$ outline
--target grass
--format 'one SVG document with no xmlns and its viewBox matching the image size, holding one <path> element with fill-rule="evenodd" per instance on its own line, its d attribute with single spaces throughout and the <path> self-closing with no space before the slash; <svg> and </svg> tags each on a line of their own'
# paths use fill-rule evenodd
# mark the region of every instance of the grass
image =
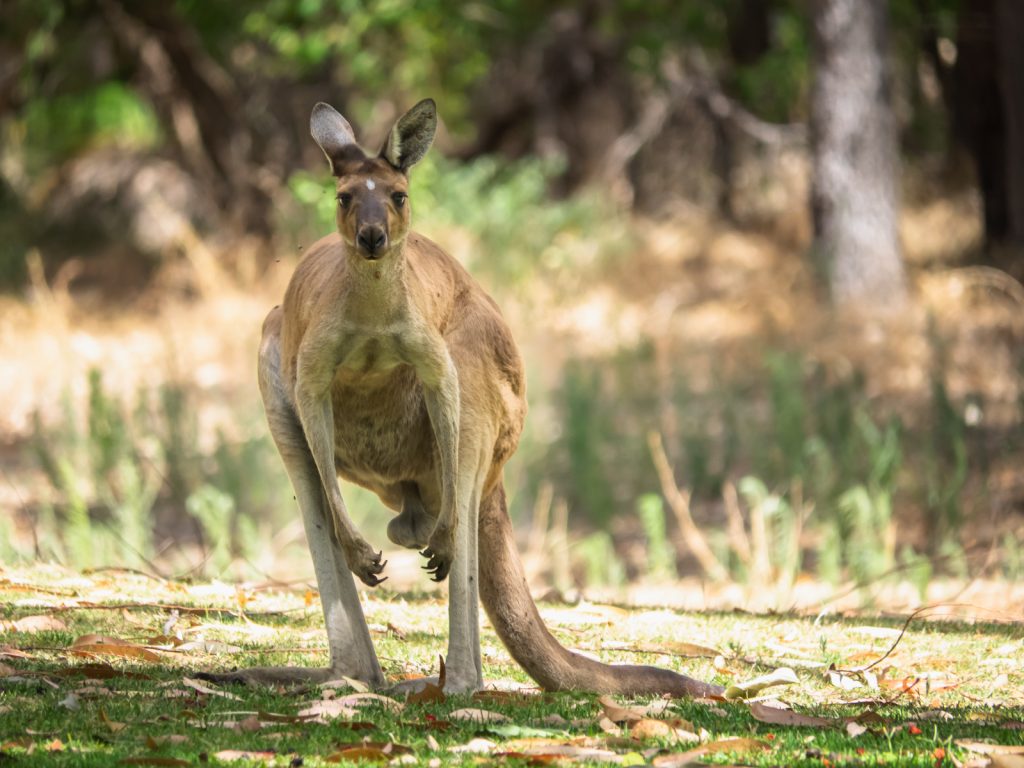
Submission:
<svg viewBox="0 0 1024 768">
<path fill-rule="evenodd" d="M 879 687 L 844 690 L 828 681 L 827 667 L 856 668 L 883 657 L 903 623 L 899 618 L 814 618 L 723 613 L 689 614 L 601 605 L 543 606 L 544 617 L 562 644 L 614 661 L 655 663 L 728 686 L 786 666 L 796 669 L 798 683 L 765 691 L 803 713 L 838 719 L 825 728 L 760 722 L 748 702 L 674 700 L 658 719 L 676 722 L 667 734 L 645 737 L 601 723 L 602 705 L 588 694 L 540 694 L 514 664 L 489 628 L 483 632 L 484 675 L 497 692 L 475 698 L 452 696 L 443 701 L 359 707 L 356 715 L 318 724 L 296 715 L 326 694 L 322 691 L 227 689 L 202 694 L 186 681 L 198 672 L 264 664 L 324 664 L 326 645 L 318 600 L 305 583 L 286 586 L 173 583 L 124 572 L 71 573 L 37 566 L 25 571 L 0 570 L 0 763 L 19 765 L 169 765 L 222 764 L 240 756 L 226 751 L 253 753 L 247 759 L 280 766 L 390 760 L 419 765 L 545 764 L 556 747 L 600 749 L 607 762 L 656 765 L 696 745 L 680 739 L 677 726 L 698 734 L 707 742 L 733 737 L 758 739 L 764 751 L 707 754 L 698 760 L 713 764 L 942 766 L 971 756 L 956 740 L 984 740 L 1003 745 L 1024 745 L 1024 628 L 1020 624 L 914 621 L 893 652 L 871 670 L 880 677 Z M 445 603 L 439 599 L 377 590 L 364 594 L 364 607 L 385 673 L 391 679 L 430 674 L 445 646 Z M 85 634 L 98 634 L 129 642 L 120 655 L 76 656 L 71 646 Z M 501 713 L 509 719 L 500 725 L 461 721 L 451 713 L 469 707 Z M 840 719 L 875 712 L 864 733 L 853 737 Z M 36 632 L 18 631 L 13 621 L 43 615 L 51 628 Z M 482 752 L 451 751 L 472 744 Z M 647 703 L 619 697 L 628 707 Z M 562 758 L 590 765 L 578 755 Z"/>
</svg>

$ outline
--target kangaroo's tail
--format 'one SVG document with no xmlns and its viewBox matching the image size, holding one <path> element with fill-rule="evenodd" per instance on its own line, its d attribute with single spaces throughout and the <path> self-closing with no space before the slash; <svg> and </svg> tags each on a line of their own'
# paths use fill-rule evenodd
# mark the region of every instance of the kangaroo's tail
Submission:
<svg viewBox="0 0 1024 768">
<path fill-rule="evenodd" d="M 666 669 L 642 665 L 608 665 L 583 657 L 562 647 L 545 626 L 531 597 L 519 557 L 507 508 L 503 485 L 499 483 L 484 500 L 481 506 L 479 535 L 480 591 L 482 602 L 493 626 L 512 656 L 536 682 L 549 691 L 573 690 L 630 695 L 649 694 L 671 694 L 677 696 L 700 697 L 722 693 L 721 687 L 699 681 Z"/>
</svg>

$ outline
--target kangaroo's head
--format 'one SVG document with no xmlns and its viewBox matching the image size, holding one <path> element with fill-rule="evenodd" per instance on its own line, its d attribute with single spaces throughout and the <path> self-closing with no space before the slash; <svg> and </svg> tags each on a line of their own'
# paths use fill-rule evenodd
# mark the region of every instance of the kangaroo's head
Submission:
<svg viewBox="0 0 1024 768">
<path fill-rule="evenodd" d="M 392 128 L 382 149 L 377 155 L 369 155 L 356 143 L 351 126 L 343 116 L 330 106 L 321 102 L 313 108 L 310 123 L 311 134 L 326 156 L 336 179 L 338 229 L 350 252 L 356 253 L 368 260 L 381 259 L 402 243 L 409 229 L 410 211 L 408 200 L 408 171 L 426 154 L 433 140 L 437 123 L 436 105 L 432 99 L 424 99 L 399 118 Z"/>
</svg>

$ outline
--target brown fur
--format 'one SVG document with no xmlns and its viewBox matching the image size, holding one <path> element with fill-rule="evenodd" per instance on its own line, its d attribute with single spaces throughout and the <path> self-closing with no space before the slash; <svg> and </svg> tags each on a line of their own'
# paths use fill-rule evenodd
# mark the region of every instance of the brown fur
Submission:
<svg viewBox="0 0 1024 768">
<path fill-rule="evenodd" d="M 389 525 L 389 538 L 406 546 L 427 546 L 428 567 L 440 581 L 451 569 L 448 690 L 471 691 L 482 686 L 477 590 L 495 629 L 513 656 L 544 689 L 703 695 L 721 690 L 666 670 L 640 666 L 606 666 L 564 650 L 545 627 L 530 596 L 516 549 L 502 482 L 502 468 L 518 444 L 526 412 L 525 379 L 520 353 L 496 304 L 455 260 L 427 238 L 409 231 L 410 205 L 393 197 L 407 192 L 406 172 L 428 148 L 436 119 L 432 102 L 421 102 L 396 124 L 380 157 L 369 158 L 354 144 L 348 123 L 329 107 L 317 105 L 310 124 L 338 179 L 338 232 L 317 242 L 297 268 L 280 307 L 273 309 L 264 324 L 260 358 L 260 381 L 270 426 L 296 490 L 320 584 L 331 651 L 331 668 L 315 671 L 275 668 L 238 673 L 237 678 L 264 682 L 345 674 L 379 684 L 383 680 L 347 567 L 367 583 L 376 584 L 383 565 L 347 519 L 335 474 L 374 491 L 389 508 L 402 513 Z M 387 245 L 374 246 L 364 233 Z"/>
</svg>

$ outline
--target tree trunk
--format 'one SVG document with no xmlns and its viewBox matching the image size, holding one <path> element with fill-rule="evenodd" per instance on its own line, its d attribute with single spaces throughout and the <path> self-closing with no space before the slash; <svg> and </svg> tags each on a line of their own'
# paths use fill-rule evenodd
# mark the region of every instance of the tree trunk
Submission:
<svg viewBox="0 0 1024 768">
<path fill-rule="evenodd" d="M 1006 129 L 1006 147 L 1008 234 L 1009 240 L 1018 247 L 1024 247 L 1024 4 L 1019 0 L 997 0 L 996 10 L 999 64 L 999 76 Z"/>
<path fill-rule="evenodd" d="M 1000 85 L 995 14 L 995 0 L 966 0 L 959 11 L 951 105 L 953 129 L 956 140 L 966 148 L 974 161 L 983 207 L 985 240 L 987 248 L 1005 242 L 1009 235 L 1006 123 Z"/>
<path fill-rule="evenodd" d="M 811 121 L 813 165 L 812 206 L 816 240 L 815 250 L 825 269 L 835 304 L 865 304 L 895 309 L 905 301 L 906 289 L 897 232 L 896 133 L 890 94 L 886 0 L 817 0 L 813 4 L 814 79 L 811 96 Z"/>
</svg>

